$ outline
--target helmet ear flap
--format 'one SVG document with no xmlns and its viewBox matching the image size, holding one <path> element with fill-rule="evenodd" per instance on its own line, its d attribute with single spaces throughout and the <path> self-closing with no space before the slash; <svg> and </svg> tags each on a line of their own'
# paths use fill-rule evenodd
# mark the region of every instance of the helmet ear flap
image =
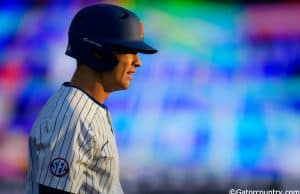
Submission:
<svg viewBox="0 0 300 194">
<path fill-rule="evenodd" d="M 116 56 L 113 51 L 112 46 L 104 44 L 100 47 L 97 46 L 92 44 L 88 44 L 84 42 L 81 44 L 76 44 L 73 46 L 69 41 L 68 48 L 66 51 L 66 55 L 70 56 L 76 59 L 81 63 L 83 63 L 87 65 L 97 72 L 111 71 L 118 63 L 117 57 Z"/>
<path fill-rule="evenodd" d="M 110 71 L 118 64 L 118 61 L 116 56 L 113 52 L 112 48 L 110 46 L 106 45 L 105 45 L 102 47 L 90 46 L 89 50 L 88 48 L 88 52 L 89 52 L 91 57 L 86 59 L 90 59 L 90 62 L 87 64 L 95 70 L 99 72 Z"/>
<path fill-rule="evenodd" d="M 92 48 L 92 52 L 93 54 L 96 59 L 97 60 L 101 61 L 104 60 L 104 56 L 103 52 L 102 52 L 98 49 Z"/>
</svg>

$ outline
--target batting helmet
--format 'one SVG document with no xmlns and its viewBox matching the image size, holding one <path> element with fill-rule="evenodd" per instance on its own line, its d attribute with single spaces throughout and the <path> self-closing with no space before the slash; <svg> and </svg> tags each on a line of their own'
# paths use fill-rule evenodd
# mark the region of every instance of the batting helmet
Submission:
<svg viewBox="0 0 300 194">
<path fill-rule="evenodd" d="M 66 54 L 67 55 L 76 59 L 81 63 L 85 63 L 98 72 L 108 71 L 113 69 L 118 63 L 117 59 L 113 51 L 114 46 L 136 50 L 141 53 L 150 54 L 157 52 L 158 51 L 148 45 L 144 41 L 144 31 L 143 24 L 134 13 L 124 8 L 115 5 L 107 4 L 98 4 L 90 6 L 81 9 L 75 16 L 70 25 L 68 35 L 68 44 Z M 94 53 L 95 51 L 100 52 L 100 56 Z"/>
</svg>

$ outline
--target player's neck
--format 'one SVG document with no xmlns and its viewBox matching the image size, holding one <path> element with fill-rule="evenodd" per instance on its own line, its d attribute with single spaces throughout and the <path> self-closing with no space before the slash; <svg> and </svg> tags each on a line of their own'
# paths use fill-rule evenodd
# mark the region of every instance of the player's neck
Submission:
<svg viewBox="0 0 300 194">
<path fill-rule="evenodd" d="M 103 86 L 101 82 L 97 79 L 97 77 L 91 69 L 86 66 L 82 66 L 82 67 L 77 68 L 71 80 L 70 84 L 80 88 L 81 89 L 87 93 L 100 103 L 103 104 L 104 102 L 108 97 L 110 93 L 110 92 L 105 91 Z"/>
</svg>

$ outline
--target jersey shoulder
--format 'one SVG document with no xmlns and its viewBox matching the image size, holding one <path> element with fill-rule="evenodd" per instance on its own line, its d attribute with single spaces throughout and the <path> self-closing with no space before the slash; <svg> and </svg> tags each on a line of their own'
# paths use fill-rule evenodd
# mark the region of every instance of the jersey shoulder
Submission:
<svg viewBox="0 0 300 194">
<path fill-rule="evenodd" d="M 33 132 L 35 128 L 39 128 L 46 123 L 48 124 L 48 128 L 53 128 L 57 127 L 57 125 L 72 121 L 72 123 L 77 122 L 75 121 L 87 123 L 91 122 L 93 116 L 98 108 L 86 95 L 80 91 L 70 87 L 65 87 L 63 86 L 51 96 L 40 112 L 32 127 Z"/>
</svg>

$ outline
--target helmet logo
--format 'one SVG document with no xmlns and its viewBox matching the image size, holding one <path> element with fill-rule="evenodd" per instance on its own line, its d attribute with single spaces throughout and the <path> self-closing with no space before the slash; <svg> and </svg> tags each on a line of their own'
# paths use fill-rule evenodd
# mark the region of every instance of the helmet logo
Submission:
<svg viewBox="0 0 300 194">
<path fill-rule="evenodd" d="M 120 19 L 124 19 L 128 17 L 130 15 L 126 12 L 124 12 L 124 15 L 120 17 Z"/>
<path fill-rule="evenodd" d="M 140 24 L 140 38 L 144 38 L 144 25 L 141 21 Z"/>
</svg>

